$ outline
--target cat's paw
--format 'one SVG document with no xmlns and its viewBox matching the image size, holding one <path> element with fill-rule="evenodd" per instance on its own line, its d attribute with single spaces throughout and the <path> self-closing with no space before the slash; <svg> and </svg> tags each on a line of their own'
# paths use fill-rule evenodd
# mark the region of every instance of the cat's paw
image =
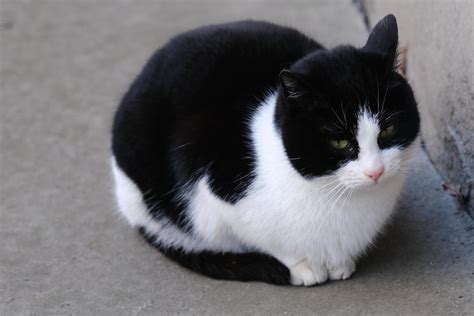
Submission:
<svg viewBox="0 0 474 316">
<path fill-rule="evenodd" d="M 304 260 L 291 267 L 290 266 L 291 278 L 291 284 L 299 286 L 302 285 L 307 286 L 311 286 L 316 284 L 320 284 L 326 282 L 328 278 L 328 274 L 326 269 L 324 266 L 312 265 L 306 260 Z"/>
<path fill-rule="evenodd" d="M 355 262 L 351 260 L 344 263 L 343 264 L 335 265 L 329 269 L 329 278 L 332 280 L 343 280 L 347 279 L 352 275 L 356 268 L 355 263 Z"/>
</svg>

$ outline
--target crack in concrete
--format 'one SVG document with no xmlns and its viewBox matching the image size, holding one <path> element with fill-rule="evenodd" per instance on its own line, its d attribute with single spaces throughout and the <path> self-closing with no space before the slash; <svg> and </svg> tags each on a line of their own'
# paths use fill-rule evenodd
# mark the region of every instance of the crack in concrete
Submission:
<svg viewBox="0 0 474 316">
<path fill-rule="evenodd" d="M 361 15 L 362 19 L 367 31 L 370 32 L 371 30 L 371 26 L 367 10 L 366 6 L 363 0 L 353 0 L 352 3 L 354 4 Z"/>
</svg>

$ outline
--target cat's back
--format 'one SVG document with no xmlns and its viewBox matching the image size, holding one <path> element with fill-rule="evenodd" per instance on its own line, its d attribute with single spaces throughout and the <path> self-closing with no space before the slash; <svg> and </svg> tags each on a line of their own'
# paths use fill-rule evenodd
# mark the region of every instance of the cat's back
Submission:
<svg viewBox="0 0 474 316">
<path fill-rule="evenodd" d="M 203 106 L 221 97 L 228 97 L 227 102 L 251 96 L 260 97 L 263 89 L 274 88 L 280 71 L 310 52 L 322 48 L 318 43 L 296 30 L 266 22 L 248 20 L 230 23 L 205 26 L 181 34 L 173 38 L 153 55 L 136 81 L 134 86 L 139 86 L 151 95 L 172 98 L 173 103 L 181 106 L 188 103 L 193 103 L 196 108 L 200 101 L 207 101 L 199 105 Z"/>
</svg>

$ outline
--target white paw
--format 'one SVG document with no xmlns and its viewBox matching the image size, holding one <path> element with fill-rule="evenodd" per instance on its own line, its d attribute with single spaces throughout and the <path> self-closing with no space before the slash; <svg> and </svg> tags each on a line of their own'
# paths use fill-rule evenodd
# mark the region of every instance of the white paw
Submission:
<svg viewBox="0 0 474 316">
<path fill-rule="evenodd" d="M 329 271 L 329 278 L 332 280 L 343 280 L 347 279 L 352 275 L 355 270 L 355 262 L 353 261 L 349 261 L 342 264 L 333 266 Z"/>
<path fill-rule="evenodd" d="M 290 266 L 291 278 L 291 283 L 294 285 L 299 285 L 310 286 L 323 283 L 328 279 L 328 275 L 327 271 L 324 266 L 311 265 L 308 261 L 304 260 L 291 267 Z"/>
</svg>

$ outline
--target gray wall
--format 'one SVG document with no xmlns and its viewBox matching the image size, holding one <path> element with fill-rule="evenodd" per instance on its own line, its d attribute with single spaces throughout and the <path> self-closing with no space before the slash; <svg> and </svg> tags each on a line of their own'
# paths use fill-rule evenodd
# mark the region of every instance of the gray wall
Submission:
<svg viewBox="0 0 474 316">
<path fill-rule="evenodd" d="M 473 42 L 474 34 L 473 22 L 474 10 L 474 0 L 437 1 L 421 0 L 416 1 L 404 0 L 363 0 L 363 6 L 369 19 L 370 26 L 374 25 L 380 18 L 389 13 L 393 13 L 397 18 L 399 26 L 400 44 L 407 47 L 407 76 L 415 91 L 422 117 L 422 136 L 428 153 L 437 168 L 445 179 L 451 183 L 461 185 L 463 192 L 467 193 L 474 180 L 474 96 L 473 92 L 474 78 L 473 60 L 474 52 Z M 470 210 L 473 215 L 471 201 Z"/>
</svg>

